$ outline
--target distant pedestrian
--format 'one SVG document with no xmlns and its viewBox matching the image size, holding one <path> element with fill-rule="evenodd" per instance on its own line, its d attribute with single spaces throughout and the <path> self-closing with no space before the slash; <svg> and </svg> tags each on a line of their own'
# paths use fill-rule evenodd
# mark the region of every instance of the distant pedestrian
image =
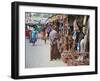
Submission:
<svg viewBox="0 0 100 81">
<path fill-rule="evenodd" d="M 31 39 L 30 40 L 33 44 L 34 47 L 36 40 L 37 42 L 37 31 L 33 28 L 32 32 L 31 33 Z"/>
</svg>

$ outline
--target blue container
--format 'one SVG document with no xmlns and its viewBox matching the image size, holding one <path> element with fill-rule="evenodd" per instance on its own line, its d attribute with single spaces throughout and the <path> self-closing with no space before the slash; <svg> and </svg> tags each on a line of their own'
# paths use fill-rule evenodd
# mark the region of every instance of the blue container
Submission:
<svg viewBox="0 0 100 81">
<path fill-rule="evenodd" d="M 77 43 L 77 51 L 80 52 L 80 43 Z"/>
</svg>

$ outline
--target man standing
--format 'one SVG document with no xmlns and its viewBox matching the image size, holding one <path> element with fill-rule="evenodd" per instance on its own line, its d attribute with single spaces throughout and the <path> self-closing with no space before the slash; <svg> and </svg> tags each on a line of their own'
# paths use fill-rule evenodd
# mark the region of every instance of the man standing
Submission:
<svg viewBox="0 0 100 81">
<path fill-rule="evenodd" d="M 55 59 L 56 61 L 56 59 L 61 57 L 60 56 L 57 46 L 57 42 L 58 36 L 56 29 L 55 31 L 55 28 L 53 28 L 50 33 L 49 37 L 51 48 L 51 54 L 50 52 L 51 56 L 51 60 Z"/>
</svg>

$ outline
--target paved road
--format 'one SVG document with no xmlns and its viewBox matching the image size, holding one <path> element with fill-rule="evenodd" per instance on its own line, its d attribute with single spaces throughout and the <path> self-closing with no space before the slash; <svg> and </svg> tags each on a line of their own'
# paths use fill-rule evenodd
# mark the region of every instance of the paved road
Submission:
<svg viewBox="0 0 100 81">
<path fill-rule="evenodd" d="M 26 39 L 26 47 L 25 62 L 25 66 L 26 68 L 41 67 L 45 67 L 60 66 L 66 66 L 66 64 L 62 62 L 63 61 L 58 59 L 56 60 L 50 61 L 50 44 L 48 40 L 46 44 L 45 44 L 43 40 L 39 39 L 37 41 L 34 47 L 31 42 L 30 44 L 28 39 Z"/>
</svg>

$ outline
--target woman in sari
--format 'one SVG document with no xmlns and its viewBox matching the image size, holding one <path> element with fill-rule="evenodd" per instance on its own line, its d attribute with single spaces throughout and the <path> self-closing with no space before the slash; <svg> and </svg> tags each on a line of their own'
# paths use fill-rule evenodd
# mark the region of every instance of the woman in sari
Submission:
<svg viewBox="0 0 100 81">
<path fill-rule="evenodd" d="M 31 39 L 30 40 L 33 44 L 34 47 L 36 40 L 37 42 L 37 31 L 33 28 L 32 32 L 31 33 Z"/>
</svg>

